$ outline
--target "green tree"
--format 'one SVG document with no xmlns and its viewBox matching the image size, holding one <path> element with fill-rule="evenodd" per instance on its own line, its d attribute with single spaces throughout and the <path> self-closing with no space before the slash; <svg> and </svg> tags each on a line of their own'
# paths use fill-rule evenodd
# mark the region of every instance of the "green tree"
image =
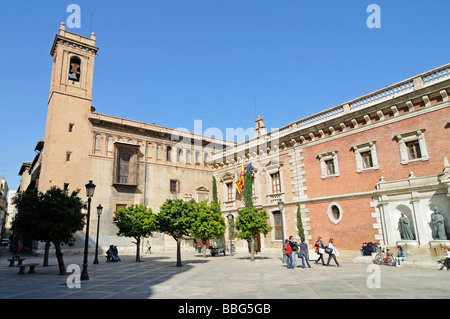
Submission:
<svg viewBox="0 0 450 319">
<path fill-rule="evenodd" d="M 157 216 L 158 226 L 160 231 L 169 235 L 177 242 L 177 267 L 182 267 L 181 256 L 181 243 L 183 236 L 190 236 L 191 234 L 193 225 L 195 221 L 195 206 L 191 203 L 185 202 L 180 199 L 170 200 L 172 199 L 167 199 L 160 208 L 160 212 Z"/>
<path fill-rule="evenodd" d="M 206 244 L 209 239 L 223 237 L 226 228 L 224 219 L 221 215 L 218 206 L 214 201 L 209 205 L 205 201 L 194 204 L 195 208 L 195 220 L 192 227 L 192 236 L 202 241 L 203 258 L 206 258 Z"/>
<path fill-rule="evenodd" d="M 83 229 L 86 215 L 82 213 L 82 209 L 86 209 L 86 205 L 78 196 L 79 190 L 74 191 L 69 195 L 67 191 L 54 186 L 44 193 L 34 190 L 20 192 L 12 199 L 17 208 L 17 213 L 13 223 L 13 229 L 18 232 L 28 236 L 35 240 L 46 242 L 46 249 L 51 241 L 55 247 L 55 252 L 59 267 L 60 275 L 66 274 L 66 270 L 61 249 L 61 245 L 66 244 L 73 247 L 75 241 L 74 234 Z M 48 254 L 43 258 L 48 258 Z"/>
<path fill-rule="evenodd" d="M 212 197 L 214 198 L 211 200 L 217 204 L 219 204 L 218 200 L 217 189 L 217 185 L 215 176 L 213 176 L 212 187 Z"/>
<path fill-rule="evenodd" d="M 305 239 L 305 235 L 302 221 L 300 205 L 298 205 L 297 210 L 297 227 L 299 236 L 301 240 L 303 240 Z"/>
<path fill-rule="evenodd" d="M 118 210 L 114 218 L 114 222 L 119 229 L 117 234 L 118 236 L 131 237 L 135 239 L 136 249 L 136 262 L 141 261 L 140 256 L 140 249 L 141 237 L 145 237 L 152 236 L 152 232 L 157 230 L 157 218 L 150 208 L 147 207 L 142 204 L 138 204 L 127 207 L 123 207 Z"/>
<path fill-rule="evenodd" d="M 266 235 L 271 231 L 272 227 L 267 224 L 268 216 L 265 210 L 258 210 L 253 207 L 246 207 L 240 211 L 236 223 L 236 229 L 238 230 L 237 237 L 251 242 L 250 246 L 251 248 L 251 261 L 254 261 L 255 245 L 255 240 L 259 233 Z"/>
<path fill-rule="evenodd" d="M 247 207 L 254 207 L 253 200 L 253 187 L 252 182 L 251 173 L 249 169 L 248 168 L 245 174 L 243 194 L 244 200 L 244 206 Z"/>
</svg>

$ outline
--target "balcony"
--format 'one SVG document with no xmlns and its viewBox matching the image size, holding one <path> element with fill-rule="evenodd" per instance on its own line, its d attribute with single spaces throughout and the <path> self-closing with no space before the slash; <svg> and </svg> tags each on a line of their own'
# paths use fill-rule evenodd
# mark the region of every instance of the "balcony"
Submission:
<svg viewBox="0 0 450 319">
<path fill-rule="evenodd" d="M 266 196 L 268 205 L 269 204 L 272 204 L 277 205 L 279 201 L 284 201 L 284 193 L 282 192 L 283 193 L 278 193 L 270 194 Z"/>
</svg>

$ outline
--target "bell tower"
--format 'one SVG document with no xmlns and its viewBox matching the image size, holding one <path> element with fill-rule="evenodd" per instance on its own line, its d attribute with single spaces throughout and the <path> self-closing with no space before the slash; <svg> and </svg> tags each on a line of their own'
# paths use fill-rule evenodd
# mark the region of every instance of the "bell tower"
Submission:
<svg viewBox="0 0 450 319">
<path fill-rule="evenodd" d="M 51 76 L 44 144 L 39 182 L 39 190 L 44 191 L 54 185 L 61 188 L 65 187 L 74 190 L 78 188 L 84 189 L 86 176 L 90 176 L 89 154 L 92 134 L 90 127 L 89 117 L 93 111 L 92 101 L 93 74 L 95 57 L 98 49 L 95 45 L 96 41 L 94 33 L 88 38 L 66 31 L 63 21 L 58 32 L 55 37 L 50 53 L 52 57 L 52 72 Z"/>
</svg>

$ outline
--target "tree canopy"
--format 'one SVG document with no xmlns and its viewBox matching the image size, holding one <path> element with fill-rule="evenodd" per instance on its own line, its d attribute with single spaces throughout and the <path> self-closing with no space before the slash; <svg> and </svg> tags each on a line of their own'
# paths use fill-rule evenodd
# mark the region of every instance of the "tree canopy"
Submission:
<svg viewBox="0 0 450 319">
<path fill-rule="evenodd" d="M 145 237 L 152 236 L 152 232 L 157 231 L 157 218 L 150 208 L 147 207 L 142 204 L 138 204 L 127 207 L 122 207 L 115 213 L 114 222 L 118 228 L 117 236 L 130 237 L 136 239 L 136 261 L 140 261 L 140 249 L 141 237 Z"/>
<path fill-rule="evenodd" d="M 173 237 L 177 243 L 177 265 L 178 267 L 182 266 L 181 257 L 181 241 L 184 236 L 191 236 L 192 229 L 196 216 L 195 208 L 193 204 L 180 199 L 170 200 L 172 199 L 167 199 L 160 208 L 160 212 L 157 216 L 159 230 Z"/>
<path fill-rule="evenodd" d="M 226 228 L 225 221 L 220 212 L 220 209 L 214 200 L 210 205 L 205 201 L 194 204 L 195 210 L 195 220 L 192 226 L 192 236 L 196 238 L 201 239 L 203 247 L 203 257 L 206 257 L 206 242 L 210 239 L 214 238 L 223 237 Z"/>
<path fill-rule="evenodd" d="M 69 195 L 68 191 L 53 186 L 44 193 L 40 192 L 36 189 L 32 189 L 17 193 L 13 200 L 13 204 L 16 205 L 17 213 L 12 225 L 13 230 L 38 241 L 45 241 L 47 244 L 51 242 L 55 245 L 56 254 L 61 276 L 66 273 L 60 245 L 65 244 L 72 246 L 75 242 L 74 234 L 78 231 L 83 229 L 86 215 L 81 212 L 86 208 L 86 204 L 78 197 L 79 190 L 74 191 Z M 48 256 L 48 250 L 45 255 Z"/>
</svg>

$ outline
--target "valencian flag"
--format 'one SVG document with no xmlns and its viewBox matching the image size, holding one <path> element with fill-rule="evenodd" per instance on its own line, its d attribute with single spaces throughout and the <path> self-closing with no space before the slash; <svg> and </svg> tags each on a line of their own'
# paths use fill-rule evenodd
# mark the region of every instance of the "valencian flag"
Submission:
<svg viewBox="0 0 450 319">
<path fill-rule="evenodd" d="M 241 172 L 238 173 L 236 168 L 236 171 L 234 181 L 237 191 L 238 189 L 239 194 L 242 192 L 244 185 L 245 171 L 243 163 L 242 162 L 242 167 Z"/>
<path fill-rule="evenodd" d="M 246 174 L 244 167 L 244 165 L 242 162 L 242 166 L 241 171 L 238 175 L 237 168 L 236 170 L 234 180 L 235 186 L 236 184 L 236 189 L 238 190 L 239 194 L 243 191 L 244 187 L 245 174 Z M 248 168 L 251 174 L 251 163 L 250 161 Z"/>
</svg>

